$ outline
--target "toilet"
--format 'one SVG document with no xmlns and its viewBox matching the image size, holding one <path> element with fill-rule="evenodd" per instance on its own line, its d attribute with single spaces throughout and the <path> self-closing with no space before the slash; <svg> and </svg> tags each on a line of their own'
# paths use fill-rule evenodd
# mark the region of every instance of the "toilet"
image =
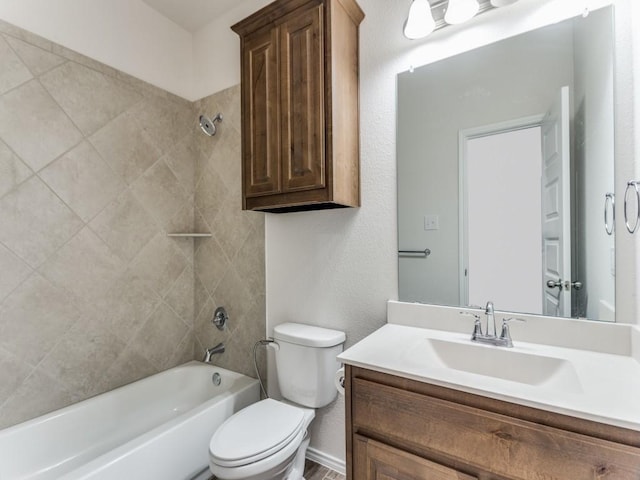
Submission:
<svg viewBox="0 0 640 480">
<path fill-rule="evenodd" d="M 298 480 L 303 479 L 305 456 L 309 441 L 308 428 L 315 415 L 315 409 L 325 406 L 336 398 L 337 392 L 334 382 L 334 375 L 340 364 L 335 358 L 341 351 L 346 337 L 344 332 L 296 323 L 286 323 L 274 327 L 275 353 L 278 384 L 284 400 L 265 399 L 243 409 L 230 417 L 216 430 L 209 444 L 209 463 L 211 472 L 220 480 Z"/>
</svg>

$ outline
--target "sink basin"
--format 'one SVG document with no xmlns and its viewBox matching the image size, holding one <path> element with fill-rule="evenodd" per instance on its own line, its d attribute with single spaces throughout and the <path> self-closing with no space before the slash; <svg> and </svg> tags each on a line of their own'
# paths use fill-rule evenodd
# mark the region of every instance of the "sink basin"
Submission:
<svg viewBox="0 0 640 480">
<path fill-rule="evenodd" d="M 518 351 L 508 348 L 480 345 L 469 342 L 465 343 L 434 338 L 427 338 L 405 351 L 405 360 L 410 362 L 417 366 L 417 361 L 426 367 L 445 368 L 506 381 L 535 386 L 548 386 L 568 392 L 580 393 L 582 390 L 578 376 L 571 362 L 565 359 Z"/>
</svg>

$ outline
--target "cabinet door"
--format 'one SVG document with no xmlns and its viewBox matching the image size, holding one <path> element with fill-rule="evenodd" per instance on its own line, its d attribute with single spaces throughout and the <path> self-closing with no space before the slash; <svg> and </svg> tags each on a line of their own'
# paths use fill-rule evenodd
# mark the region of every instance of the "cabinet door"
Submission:
<svg viewBox="0 0 640 480">
<path fill-rule="evenodd" d="M 285 18 L 279 27 L 280 35 L 280 78 L 281 86 L 283 191 L 288 192 L 321 188 L 325 187 L 325 147 L 324 82 L 323 6 L 319 5 L 300 12 L 296 12 Z"/>
<path fill-rule="evenodd" d="M 354 456 L 353 475 L 356 480 L 422 480 L 426 479 L 433 480 L 473 480 L 477 478 L 427 460 L 417 456 L 361 436 L 357 435 L 354 438 Z"/>
<path fill-rule="evenodd" d="M 244 191 L 246 198 L 281 192 L 280 173 L 280 137 L 278 103 L 277 29 L 267 28 L 258 31 L 243 39 L 243 70 L 242 74 L 243 104 L 243 165 Z"/>
</svg>

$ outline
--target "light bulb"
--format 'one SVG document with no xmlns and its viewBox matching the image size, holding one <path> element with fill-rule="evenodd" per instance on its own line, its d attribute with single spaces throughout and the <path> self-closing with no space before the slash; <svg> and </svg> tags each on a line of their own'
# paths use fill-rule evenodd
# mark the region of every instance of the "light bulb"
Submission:
<svg viewBox="0 0 640 480">
<path fill-rule="evenodd" d="M 465 22 L 477 14 L 479 10 L 479 4 L 477 0 L 449 0 L 449 2 L 443 19 L 449 24 L 457 24 Z"/>
<path fill-rule="evenodd" d="M 417 39 L 422 38 L 430 34 L 435 28 L 435 22 L 431 11 L 431 7 L 428 0 L 413 0 L 409 10 L 409 13 L 404 25 L 404 35 L 410 39 Z"/>
<path fill-rule="evenodd" d="M 490 2 L 492 6 L 497 8 L 506 6 L 517 2 L 519 0 L 491 0 Z"/>
</svg>

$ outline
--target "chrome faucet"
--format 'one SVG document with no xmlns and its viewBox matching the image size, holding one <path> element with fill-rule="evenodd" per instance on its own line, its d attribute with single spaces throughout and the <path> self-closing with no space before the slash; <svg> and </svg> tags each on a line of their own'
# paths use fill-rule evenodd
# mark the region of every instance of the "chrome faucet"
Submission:
<svg viewBox="0 0 640 480">
<path fill-rule="evenodd" d="M 492 301 L 488 301 L 485 308 L 486 322 L 486 327 L 485 331 L 487 337 L 496 337 L 496 329 L 494 311 L 494 306 Z"/>
<path fill-rule="evenodd" d="M 460 314 L 473 316 L 475 320 L 473 332 L 471 337 L 471 341 L 497 346 L 501 346 L 509 348 L 514 347 L 510 333 L 509 324 L 512 321 L 520 321 L 524 322 L 525 320 L 518 318 L 503 319 L 501 333 L 499 337 L 497 335 L 495 321 L 494 307 L 493 302 L 488 301 L 484 310 L 486 317 L 486 327 L 483 334 L 481 319 L 479 314 L 467 312 L 460 312 Z"/>
<path fill-rule="evenodd" d="M 210 363 L 213 355 L 217 354 L 221 354 L 225 352 L 225 347 L 223 343 L 219 343 L 219 344 L 213 347 L 208 349 L 205 351 L 205 355 L 203 359 L 203 362 L 208 363 Z"/>
</svg>

